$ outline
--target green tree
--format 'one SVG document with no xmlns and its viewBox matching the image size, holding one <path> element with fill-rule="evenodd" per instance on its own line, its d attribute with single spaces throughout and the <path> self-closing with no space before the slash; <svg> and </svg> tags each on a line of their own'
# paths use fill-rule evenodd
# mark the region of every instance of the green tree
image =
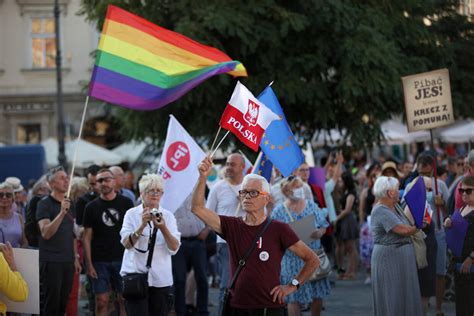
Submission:
<svg viewBox="0 0 474 316">
<path fill-rule="evenodd" d="M 474 53 L 473 24 L 455 12 L 457 1 L 432 0 L 428 1 L 412 0 L 388 1 L 301 0 L 287 1 L 268 0 L 254 1 L 217 1 L 207 0 L 195 1 L 177 0 L 171 1 L 83 0 L 83 13 L 91 20 L 98 21 L 98 28 L 102 26 L 107 4 L 115 4 L 160 25 L 222 50 L 234 59 L 241 60 L 249 72 L 249 77 L 239 79 L 257 95 L 271 81 L 293 130 L 298 136 L 309 140 L 316 130 L 336 128 L 349 130 L 354 145 L 370 144 L 380 139 L 380 123 L 392 115 L 404 113 L 401 76 L 447 67 L 450 71 L 456 116 L 473 116 Z M 212 139 L 218 127 L 218 122 L 234 87 L 236 81 L 225 74 L 210 79 L 174 103 L 156 111 L 142 112 L 119 109 L 118 114 L 125 138 L 142 139 L 147 136 L 163 140 L 170 112 L 197 138 Z"/>
</svg>

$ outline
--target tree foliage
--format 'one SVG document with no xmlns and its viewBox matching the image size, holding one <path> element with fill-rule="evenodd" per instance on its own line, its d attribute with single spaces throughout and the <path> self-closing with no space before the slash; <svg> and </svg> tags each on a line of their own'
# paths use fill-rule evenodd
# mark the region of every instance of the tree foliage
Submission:
<svg viewBox="0 0 474 316">
<path fill-rule="evenodd" d="M 319 129 L 346 128 L 352 136 L 352 142 L 357 145 L 372 143 L 380 138 L 379 124 L 394 114 L 402 114 L 404 110 L 401 76 L 447 67 L 450 71 L 455 116 L 469 117 L 474 115 L 472 104 L 474 96 L 474 57 L 473 24 L 468 22 L 467 18 L 456 13 L 457 1 L 427 0 L 372 1 L 316 0 L 279 1 L 275 0 L 248 1 L 178 0 L 131 1 L 127 0 L 83 0 L 82 13 L 102 27 L 107 4 L 117 5 L 162 26 L 183 34 L 202 43 L 221 49 L 234 59 L 241 60 L 249 72 L 249 78 L 239 78 L 256 96 L 271 80 L 293 131 L 307 140 Z M 147 136 L 163 140 L 169 116 L 172 112 L 193 136 L 212 139 L 217 129 L 219 119 L 235 85 L 235 80 L 226 74 L 212 78 L 172 104 L 152 112 L 142 112 L 119 109 L 118 114 L 125 138 L 142 139 Z"/>
</svg>

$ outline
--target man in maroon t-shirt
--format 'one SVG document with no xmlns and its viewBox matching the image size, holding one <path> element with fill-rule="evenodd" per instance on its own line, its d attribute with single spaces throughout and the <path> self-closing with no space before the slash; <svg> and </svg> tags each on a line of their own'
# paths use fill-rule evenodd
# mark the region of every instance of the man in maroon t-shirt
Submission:
<svg viewBox="0 0 474 316">
<path fill-rule="evenodd" d="M 249 315 L 284 315 L 284 298 L 298 289 L 300 285 L 305 282 L 319 265 L 319 260 L 315 253 L 300 240 L 288 225 L 277 221 L 273 221 L 257 243 L 257 247 L 252 252 L 236 281 L 231 293 L 230 306 L 232 316 Z M 193 194 L 192 211 L 203 221 L 226 240 L 229 246 L 231 275 L 235 273 L 239 261 L 251 246 L 252 241 L 265 225 L 267 218 L 264 210 L 270 199 L 269 192 L 269 185 L 265 178 L 254 174 L 245 176 L 239 194 L 245 215 L 243 218 L 220 216 L 205 207 L 204 198 L 205 187 L 207 178 L 212 168 L 212 161 L 208 156 L 199 165 L 200 178 Z M 304 266 L 289 284 L 280 285 L 281 260 L 286 249 L 292 251 L 305 262 Z"/>
</svg>

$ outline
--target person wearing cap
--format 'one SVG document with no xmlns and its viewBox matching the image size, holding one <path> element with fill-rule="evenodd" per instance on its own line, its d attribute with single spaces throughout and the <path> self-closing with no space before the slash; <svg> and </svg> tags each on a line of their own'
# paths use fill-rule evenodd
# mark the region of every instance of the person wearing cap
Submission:
<svg viewBox="0 0 474 316">
<path fill-rule="evenodd" d="M 382 165 L 381 174 L 384 176 L 397 178 L 397 180 L 400 180 L 402 177 L 403 179 L 403 174 L 398 171 L 396 163 L 392 161 L 387 161 Z"/>
<path fill-rule="evenodd" d="M 25 208 L 26 204 L 25 197 L 27 197 L 22 195 L 25 193 L 24 187 L 21 185 L 21 181 L 19 178 L 15 177 L 7 177 L 5 180 L 6 183 L 10 185 L 13 189 L 14 195 L 14 201 L 13 210 L 19 214 L 23 217 L 23 220 L 25 217 Z"/>
</svg>

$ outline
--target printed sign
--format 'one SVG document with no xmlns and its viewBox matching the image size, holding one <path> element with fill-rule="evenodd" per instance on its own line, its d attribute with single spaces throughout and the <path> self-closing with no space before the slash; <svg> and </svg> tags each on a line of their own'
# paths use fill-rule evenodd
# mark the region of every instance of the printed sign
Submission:
<svg viewBox="0 0 474 316">
<path fill-rule="evenodd" d="M 454 122 L 449 75 L 447 68 L 434 71 L 403 77 L 402 80 L 404 91 L 408 131 L 411 132 L 430 129 L 451 124 Z"/>
</svg>

